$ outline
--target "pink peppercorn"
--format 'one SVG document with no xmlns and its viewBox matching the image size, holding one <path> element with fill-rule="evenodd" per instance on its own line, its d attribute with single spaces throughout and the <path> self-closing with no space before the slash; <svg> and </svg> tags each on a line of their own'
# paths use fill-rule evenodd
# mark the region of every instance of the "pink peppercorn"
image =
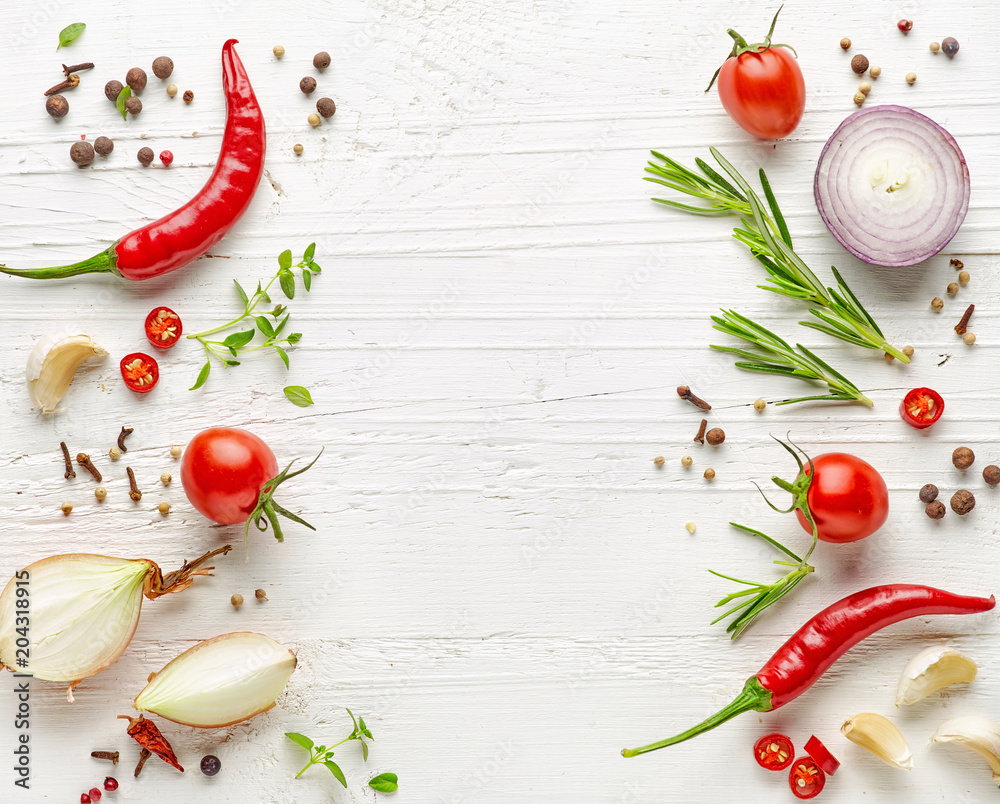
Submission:
<svg viewBox="0 0 1000 804">
<path fill-rule="evenodd" d="M 174 158 L 172 152 L 168 150 L 160 151 L 159 158 L 164 166 L 170 166 Z"/>
<path fill-rule="evenodd" d="M 95 787 L 90 789 L 88 794 L 91 802 L 95 804 L 101 800 L 102 796 L 102 792 L 97 788 Z"/>
<path fill-rule="evenodd" d="M 107 791 L 113 791 L 118 790 L 119 784 L 115 778 L 111 777 L 106 777 L 104 781 L 104 789 Z"/>
</svg>

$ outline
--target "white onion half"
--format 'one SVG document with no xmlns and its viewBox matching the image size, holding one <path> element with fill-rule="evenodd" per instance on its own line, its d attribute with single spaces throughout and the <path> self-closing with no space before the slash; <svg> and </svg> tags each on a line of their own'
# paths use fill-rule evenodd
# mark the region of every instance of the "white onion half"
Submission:
<svg viewBox="0 0 1000 804">
<path fill-rule="evenodd" d="M 893 267 L 912 266 L 940 252 L 954 237 L 966 217 L 970 196 L 970 178 L 966 161 L 955 139 L 942 126 L 911 108 L 893 105 L 882 105 L 857 111 L 844 120 L 826 143 L 818 161 L 814 182 L 815 204 L 829 231 L 851 254 L 870 264 Z"/>
</svg>

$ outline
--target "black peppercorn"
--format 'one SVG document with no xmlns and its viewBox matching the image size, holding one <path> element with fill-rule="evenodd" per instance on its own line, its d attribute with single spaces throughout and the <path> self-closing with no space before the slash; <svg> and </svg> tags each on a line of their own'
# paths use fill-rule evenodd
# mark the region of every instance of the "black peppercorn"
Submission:
<svg viewBox="0 0 1000 804">
<path fill-rule="evenodd" d="M 105 87 L 105 95 L 112 103 L 116 103 L 121 90 L 124 88 L 122 83 L 116 80 L 110 80 Z"/>
<path fill-rule="evenodd" d="M 140 99 L 134 96 L 133 96 L 126 99 L 124 105 L 127 112 L 132 115 L 135 116 L 141 113 L 142 109 L 142 103 Z"/>
<path fill-rule="evenodd" d="M 316 106 L 317 110 L 322 117 L 329 118 L 335 114 L 336 108 L 335 102 L 329 98 L 322 98 L 317 101 Z"/>
<path fill-rule="evenodd" d="M 944 517 L 946 510 L 945 506 L 939 501 L 934 501 L 927 504 L 925 512 L 928 517 L 932 519 L 938 520 Z"/>
<path fill-rule="evenodd" d="M 110 155 L 114 148 L 114 143 L 109 137 L 101 136 L 94 141 L 94 148 L 97 154 L 104 156 Z"/>
<path fill-rule="evenodd" d="M 138 161 L 144 166 L 149 166 L 152 162 L 154 158 L 154 153 L 152 149 L 148 147 L 141 148 L 137 154 Z"/>
<path fill-rule="evenodd" d="M 953 58 L 959 50 L 959 44 L 955 38 L 951 37 L 947 37 L 941 41 L 941 49 L 949 58 Z"/>
<path fill-rule="evenodd" d="M 920 489 L 919 496 L 920 501 L 926 503 L 930 503 L 937 499 L 939 492 L 938 488 L 933 484 L 926 484 Z"/>
<path fill-rule="evenodd" d="M 208 755 L 203 757 L 200 764 L 201 771 L 208 776 L 213 776 L 217 774 L 221 768 L 221 763 L 219 759 L 212 755 Z"/>
<path fill-rule="evenodd" d="M 975 456 L 972 450 L 966 447 L 960 447 L 954 450 L 952 457 L 953 464 L 959 469 L 964 470 L 970 467 L 975 460 Z"/>
<path fill-rule="evenodd" d="M 993 465 L 989 465 L 983 469 L 983 477 L 986 483 L 992 486 L 1000 485 L 1000 467 Z"/>
<path fill-rule="evenodd" d="M 950 501 L 950 505 L 953 511 L 960 515 L 964 515 L 972 511 L 975 506 L 975 499 L 973 494 L 969 491 L 964 489 L 956 492 L 952 497 Z"/>
<path fill-rule="evenodd" d="M 183 101 L 188 104 L 192 102 L 194 98 L 194 94 L 192 90 L 186 90 L 183 94 Z"/>
<path fill-rule="evenodd" d="M 90 164 L 93 160 L 95 156 L 95 152 L 93 146 L 88 142 L 80 140 L 71 145 L 70 154 L 72 161 L 78 165 L 83 166 Z"/>
<path fill-rule="evenodd" d="M 46 101 L 45 107 L 48 114 L 55 119 L 59 119 L 65 116 L 68 112 L 69 107 L 68 102 L 64 96 L 56 94 L 48 97 Z"/>
<path fill-rule="evenodd" d="M 152 71 L 157 78 L 162 79 L 168 78 L 172 73 L 174 65 L 170 57 L 156 57 L 152 64 Z"/>
<path fill-rule="evenodd" d="M 316 54 L 313 59 L 313 64 L 316 69 L 323 70 L 329 66 L 331 62 L 330 54 L 324 51 Z M 956 44 L 956 51 L 957 49 L 957 42 Z"/>
<path fill-rule="evenodd" d="M 705 435 L 705 439 L 709 445 L 716 446 L 722 444 L 725 440 L 725 432 L 720 428 L 711 428 Z"/>
<path fill-rule="evenodd" d="M 863 54 L 858 54 L 853 57 L 851 63 L 851 68 L 856 74 L 860 75 L 866 72 L 869 67 L 869 60 Z"/>
<path fill-rule="evenodd" d="M 309 95 L 316 89 L 317 83 L 312 77 L 307 76 L 300 80 L 299 88 L 304 94 Z"/>
<path fill-rule="evenodd" d="M 144 70 L 138 67 L 134 67 L 128 70 L 126 77 L 126 83 L 132 90 L 135 93 L 141 92 L 145 88 L 147 81 L 147 76 Z"/>
</svg>

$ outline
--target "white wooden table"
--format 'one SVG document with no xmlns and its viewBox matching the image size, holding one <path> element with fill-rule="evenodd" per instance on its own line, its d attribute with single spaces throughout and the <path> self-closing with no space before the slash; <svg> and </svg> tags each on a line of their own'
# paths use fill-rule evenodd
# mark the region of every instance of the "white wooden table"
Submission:
<svg viewBox="0 0 1000 804">
<path fill-rule="evenodd" d="M 2 277 L 0 568 L 4 574 L 50 554 L 79 551 L 155 559 L 165 569 L 243 535 L 238 527 L 213 526 L 189 506 L 178 483 L 159 487 L 159 472 L 180 470 L 167 451 L 209 425 L 244 426 L 270 442 L 282 463 L 327 449 L 314 470 L 289 484 L 283 503 L 319 526 L 316 534 L 290 524 L 284 545 L 254 533 L 248 563 L 237 549 L 189 591 L 147 604 L 133 644 L 117 664 L 81 685 L 71 706 L 58 685 L 34 682 L 31 700 L 32 791 L 16 789 L 12 769 L 0 771 L 2 801 L 72 801 L 112 771 L 123 785 L 112 801 L 371 802 L 368 778 L 391 769 L 401 778 L 395 802 L 791 802 L 784 777 L 757 769 L 749 747 L 767 729 L 786 731 L 800 747 L 815 732 L 844 763 L 820 799 L 829 802 L 979 802 L 996 795 L 985 762 L 952 746 L 925 746 L 940 721 L 966 712 L 1000 716 L 997 616 L 922 619 L 895 626 L 850 653 L 808 694 L 774 715 L 747 715 L 695 741 L 633 760 L 617 752 L 685 729 L 726 703 L 794 628 L 829 602 L 877 582 L 922 582 L 976 595 L 997 592 L 997 495 L 977 475 L 998 457 L 996 217 L 1000 188 L 996 15 L 983 3 L 788 3 L 775 39 L 796 45 L 810 95 L 796 134 L 777 144 L 752 141 L 702 89 L 730 47 L 727 26 L 761 39 L 774 9 L 751 3 L 562 0 L 459 3 L 375 0 L 294 5 L 219 0 L 199 6 L 168 0 L 153 5 L 114 2 L 101 9 L 53 3 L 7 9 L 0 84 L 7 112 L 0 136 L 0 254 L 9 264 L 29 267 L 77 261 L 190 198 L 215 162 L 224 119 L 219 64 L 221 42 L 234 35 L 268 120 L 267 174 L 245 219 L 211 254 L 181 272 L 139 285 L 96 276 L 43 284 Z M 913 270 L 875 270 L 849 257 L 826 232 L 812 205 L 812 169 L 824 141 L 852 106 L 856 81 L 837 42 L 846 35 L 884 71 L 867 103 L 907 103 L 947 126 L 965 150 L 974 184 L 968 219 L 946 253 Z M 895 343 L 913 343 L 917 355 L 907 368 L 796 328 L 803 309 L 753 288 L 763 277 L 721 221 L 693 219 L 655 206 L 641 174 L 650 147 L 690 162 L 712 143 L 746 172 L 766 166 L 802 254 L 818 271 L 835 262 Z M 752 484 L 793 469 L 770 435 L 788 432 L 811 452 L 846 449 L 874 463 L 891 488 L 891 519 L 877 535 L 857 544 L 819 547 L 816 574 L 733 645 L 711 621 L 713 602 L 729 589 L 708 568 L 767 577 L 770 552 L 725 524 L 736 519 L 802 546 L 805 534 L 763 504 Z M 118 719 L 151 672 L 199 639 L 246 628 L 269 634 L 298 652 L 300 665 L 274 711 L 232 728 L 205 732 L 163 724 L 189 771 L 182 775 L 154 759 L 132 780 L 137 750 Z M 122 387 L 117 359 L 143 346 L 142 317 L 157 303 L 176 308 L 191 333 L 236 315 L 233 282 L 269 278 L 283 248 L 299 254 L 314 239 L 324 274 L 290 306 L 302 338 L 288 370 L 265 354 L 188 391 L 204 357 L 188 342 L 163 356 L 161 386 L 143 399 Z M 755 397 L 777 400 L 799 391 L 794 383 L 739 373 L 711 344 L 710 312 L 730 305 L 818 348 L 875 399 L 875 408 L 811 405 L 753 411 Z M 66 326 L 92 333 L 113 356 L 76 377 L 63 412 L 43 419 L 31 408 L 22 374 L 35 339 Z M 980 662 L 979 680 L 897 714 L 892 706 L 899 670 L 920 647 L 949 639 Z M 109 500 L 97 505 L 87 477 L 64 481 L 58 444 L 104 456 L 124 423 L 135 428 L 128 457 L 148 492 L 137 507 L 127 499 L 123 464 L 107 462 Z M 886 713 L 903 729 L 916 757 L 912 774 L 891 770 L 837 734 L 842 720 L 862 710 Z M 196 94 L 187 107 L 150 75 L 141 117 L 124 123 L 103 96 L 103 83 L 162 54 L 174 58 L 173 83 Z M 306 757 L 282 735 L 297 730 L 330 744 L 350 732 L 344 706 L 367 718 L 376 739 L 367 765 L 354 745 L 337 749 L 348 791 L 320 767 L 293 781 Z M 915 495 L 923 483 L 972 488 L 980 501 L 971 516 L 928 521 Z M 945 419 L 918 435 L 895 412 L 903 392 L 931 385 L 947 398 Z M 95 60 L 58 124 L 44 114 L 41 92 L 59 79 L 61 61 Z M 313 103 L 296 89 L 317 50 L 334 56 L 315 95 L 335 98 L 338 114 L 315 130 L 305 123 Z M 728 440 L 718 449 L 690 443 L 700 416 L 673 392 L 683 382 L 709 399 Z M 113 137 L 116 151 L 83 170 L 69 163 L 68 146 L 81 135 Z M 973 281 L 936 316 L 927 303 L 953 279 L 952 255 L 964 259 Z M 4 674 L 0 692 L 2 750 L 13 749 L 14 679 Z M 175 152 L 174 167 L 142 169 L 134 154 L 144 145 Z M 971 301 L 978 344 L 966 348 L 951 329 Z M 58 30 L 79 18 L 90 26 L 74 45 L 55 53 Z M 296 409 L 280 392 L 286 383 L 309 386 L 317 404 Z M 926 44 L 953 34 L 962 44 L 954 61 L 930 54 Z M 963 443 L 979 457 L 965 481 L 948 458 Z M 119 748 L 126 759 L 114 770 L 88 756 L 94 748 Z M 218 754 L 224 769 L 212 780 L 197 771 L 202 754 Z M 916 21 L 907 39 L 894 26 L 902 13 Z M 228 602 L 235 591 L 248 600 L 237 613 Z"/>
</svg>

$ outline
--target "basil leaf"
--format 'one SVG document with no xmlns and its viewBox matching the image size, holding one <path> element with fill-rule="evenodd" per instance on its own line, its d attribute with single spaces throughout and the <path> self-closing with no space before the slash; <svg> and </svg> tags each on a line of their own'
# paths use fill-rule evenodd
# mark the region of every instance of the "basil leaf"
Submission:
<svg viewBox="0 0 1000 804">
<path fill-rule="evenodd" d="M 275 344 L 274 347 L 277 352 L 284 363 L 287 370 L 289 367 L 289 358 L 286 352 L 279 346 Z"/>
<path fill-rule="evenodd" d="M 307 736 L 297 733 L 285 733 L 286 737 L 301 747 L 311 751 L 315 743 Z"/>
<path fill-rule="evenodd" d="M 285 250 L 278 256 L 279 268 L 283 271 L 290 269 L 292 262 L 292 255 L 290 250 Z"/>
<path fill-rule="evenodd" d="M 307 263 L 311 262 L 315 253 L 316 242 L 314 242 L 309 244 L 304 252 L 303 261 Z"/>
<path fill-rule="evenodd" d="M 196 380 L 196 383 L 188 390 L 195 390 L 201 387 L 206 382 L 210 372 L 211 366 L 211 362 L 207 361 L 201 370 Z"/>
<path fill-rule="evenodd" d="M 378 775 L 369 781 L 369 786 L 378 792 L 387 793 L 395 792 L 398 788 L 398 776 L 394 773 L 388 772 Z"/>
<path fill-rule="evenodd" d="M 249 299 L 247 294 L 238 281 L 234 278 L 234 282 L 239 293 L 241 299 L 245 306 L 245 307 L 249 305 Z"/>
<path fill-rule="evenodd" d="M 68 45 L 77 39 L 84 31 L 86 27 L 86 23 L 73 23 L 62 30 L 59 35 L 59 42 L 57 50 L 63 46 Z"/>
<path fill-rule="evenodd" d="M 288 299 L 293 299 L 295 294 L 295 281 L 294 276 L 290 271 L 284 270 L 279 273 L 279 279 L 282 291 Z"/>
<path fill-rule="evenodd" d="M 248 344 L 255 337 L 255 332 L 252 328 L 251 330 L 234 333 L 227 336 L 223 342 L 223 345 L 232 349 L 238 349 Z"/>
<path fill-rule="evenodd" d="M 336 763 L 330 760 L 328 760 L 321 763 L 324 764 L 343 786 L 345 788 L 347 788 L 347 781 L 342 771 Z"/>
<path fill-rule="evenodd" d="M 301 386 L 288 386 L 283 389 L 286 397 L 295 405 L 301 407 L 306 407 L 314 404 L 313 400 L 309 391 L 305 388 Z"/>
<path fill-rule="evenodd" d="M 275 333 L 271 323 L 265 316 L 255 316 L 255 321 L 259 330 L 267 337 L 273 337 Z"/>
<path fill-rule="evenodd" d="M 132 93 L 130 86 L 125 86 L 119 93 L 115 103 L 116 107 L 123 117 L 123 119 L 127 119 L 127 111 L 125 107 L 125 101 L 131 97 Z"/>
</svg>

